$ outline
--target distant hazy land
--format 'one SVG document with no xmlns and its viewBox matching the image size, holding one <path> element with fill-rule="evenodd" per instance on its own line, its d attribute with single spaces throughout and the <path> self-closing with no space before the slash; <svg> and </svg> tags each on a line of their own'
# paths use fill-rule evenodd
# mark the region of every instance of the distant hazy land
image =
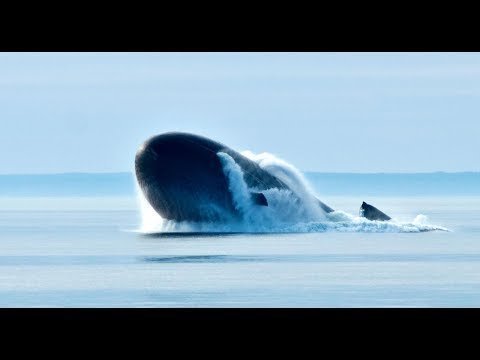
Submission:
<svg viewBox="0 0 480 360">
<path fill-rule="evenodd" d="M 480 195 L 480 172 L 442 173 L 444 172 L 425 173 L 330 173 L 308 172 L 304 174 L 318 193 L 324 195 L 368 195 L 381 196 L 404 195 L 412 196 L 433 195 Z M 77 173 L 26 175 L 0 175 L 0 196 L 135 196 L 135 179 L 133 174 L 128 172 L 119 173 Z"/>
</svg>

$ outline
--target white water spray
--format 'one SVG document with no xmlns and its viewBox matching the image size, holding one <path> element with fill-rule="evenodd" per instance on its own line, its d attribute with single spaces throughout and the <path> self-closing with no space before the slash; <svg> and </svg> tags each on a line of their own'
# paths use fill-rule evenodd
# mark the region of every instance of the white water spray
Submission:
<svg viewBox="0 0 480 360">
<path fill-rule="evenodd" d="M 250 197 L 250 192 L 247 185 L 244 180 L 244 174 L 240 167 L 231 156 L 220 151 L 217 155 L 219 158 L 223 168 L 223 171 L 228 180 L 228 187 L 231 194 L 232 194 L 233 204 L 236 210 L 239 211 L 242 216 L 247 219 L 250 211 L 254 206 Z"/>
<path fill-rule="evenodd" d="M 141 220 L 139 231 L 145 233 L 152 233 L 157 232 L 164 231 L 165 225 L 165 221 L 160 216 L 153 208 L 145 197 L 138 184 L 136 183 L 137 202 L 140 210 Z"/>
<path fill-rule="evenodd" d="M 264 170 L 284 182 L 300 200 L 302 211 L 303 209 L 302 220 L 305 221 L 314 221 L 325 220 L 327 214 L 319 206 L 317 195 L 302 173 L 292 165 L 285 161 L 276 157 L 272 154 L 265 152 L 257 155 L 248 150 L 241 153 L 246 157 L 255 162 Z"/>
<path fill-rule="evenodd" d="M 373 221 L 338 210 L 330 213 L 325 213 L 318 204 L 317 195 L 299 170 L 292 165 L 268 153 L 255 154 L 245 150 L 242 154 L 259 165 L 264 170 L 283 181 L 291 190 L 274 188 L 262 191 L 268 202 L 268 206 L 259 206 L 253 203 L 250 193 L 259 189 L 249 189 L 244 179 L 244 174 L 241 168 L 230 155 L 222 152 L 217 154 L 222 165 L 232 197 L 234 206 L 241 215 L 240 221 L 235 220 L 225 223 L 212 223 L 180 222 L 162 219 L 147 201 L 140 189 L 137 190 L 142 218 L 140 231 L 148 233 L 155 232 L 296 232 L 300 233 L 333 231 L 346 232 L 417 232 L 437 230 L 448 230 L 442 227 L 429 225 L 425 216 L 419 215 L 410 223 L 399 222 L 394 220 L 386 221 Z"/>
</svg>

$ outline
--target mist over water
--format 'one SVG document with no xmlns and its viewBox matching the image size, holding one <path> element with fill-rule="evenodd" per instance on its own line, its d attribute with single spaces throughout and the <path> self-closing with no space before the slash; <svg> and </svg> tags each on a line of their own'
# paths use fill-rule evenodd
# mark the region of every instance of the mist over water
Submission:
<svg viewBox="0 0 480 360">
<path fill-rule="evenodd" d="M 263 169 L 281 180 L 288 185 L 291 190 L 273 188 L 262 191 L 268 202 L 268 206 L 260 206 L 253 203 L 250 193 L 260 191 L 259 189 L 249 188 L 245 181 L 242 169 L 229 154 L 219 152 L 217 155 L 221 162 L 229 187 L 235 207 L 241 215 L 240 220 L 236 219 L 225 222 L 177 222 L 172 220 L 162 219 L 148 202 L 137 184 L 137 196 L 142 220 L 138 230 L 143 233 L 174 232 L 200 232 L 293 233 L 310 233 L 331 231 L 342 232 L 388 232 L 392 233 L 433 231 L 437 230 L 448 231 L 445 227 L 429 224 L 427 217 L 420 214 L 409 222 L 395 220 L 395 214 L 389 214 L 393 219 L 389 221 L 371 221 L 365 218 L 339 210 L 327 213 L 318 204 L 318 195 L 300 171 L 291 164 L 269 153 L 256 154 L 250 151 L 245 151 L 241 153 L 257 164 Z"/>
</svg>

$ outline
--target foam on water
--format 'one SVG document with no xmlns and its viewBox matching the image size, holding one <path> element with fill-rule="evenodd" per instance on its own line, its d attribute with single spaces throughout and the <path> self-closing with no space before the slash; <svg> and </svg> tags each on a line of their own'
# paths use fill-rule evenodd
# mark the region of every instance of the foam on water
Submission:
<svg viewBox="0 0 480 360">
<path fill-rule="evenodd" d="M 252 201 L 250 193 L 259 189 L 250 189 L 244 179 L 243 171 L 230 155 L 221 152 L 217 154 L 223 167 L 224 173 L 228 180 L 229 191 L 232 195 L 234 205 L 241 215 L 240 219 L 221 223 L 210 223 L 180 222 L 162 219 L 155 211 L 145 198 L 143 194 L 137 187 L 137 191 L 142 218 L 142 223 L 139 231 L 147 233 L 160 232 L 279 232 L 294 233 L 335 231 L 344 232 L 418 232 L 438 230 L 448 231 L 442 227 L 428 224 L 428 219 L 423 215 L 419 215 L 410 222 L 400 222 L 394 219 L 387 221 L 373 221 L 338 210 L 327 214 L 318 204 L 318 196 L 299 170 L 292 165 L 268 153 L 256 154 L 246 150 L 242 154 L 258 164 L 263 169 L 286 183 L 291 190 L 273 188 L 262 191 L 268 201 L 268 207 L 255 205 Z"/>
</svg>

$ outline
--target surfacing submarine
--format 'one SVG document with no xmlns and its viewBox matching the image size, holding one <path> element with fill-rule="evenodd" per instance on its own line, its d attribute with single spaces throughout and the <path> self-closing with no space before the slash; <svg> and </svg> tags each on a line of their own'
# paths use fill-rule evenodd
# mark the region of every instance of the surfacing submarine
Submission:
<svg viewBox="0 0 480 360">
<path fill-rule="evenodd" d="M 252 203 L 258 206 L 268 206 L 268 202 L 262 191 L 273 188 L 290 190 L 288 186 L 278 178 L 261 168 L 258 164 L 225 145 L 202 136 L 187 133 L 175 132 L 169 132 L 152 137 L 144 142 L 137 151 L 135 159 L 135 172 L 138 183 L 148 202 L 162 218 L 177 221 L 188 221 L 203 222 L 226 221 L 240 216 L 239 210 L 235 206 L 233 197 L 218 153 L 224 153 L 230 156 L 241 169 L 243 173 L 244 180 L 249 189 L 256 189 L 250 193 Z M 388 216 L 374 208 L 378 212 L 372 211 L 359 211 L 367 218 L 371 220 L 387 220 Z M 317 199 L 319 207 L 328 213 L 335 210 Z"/>
</svg>

